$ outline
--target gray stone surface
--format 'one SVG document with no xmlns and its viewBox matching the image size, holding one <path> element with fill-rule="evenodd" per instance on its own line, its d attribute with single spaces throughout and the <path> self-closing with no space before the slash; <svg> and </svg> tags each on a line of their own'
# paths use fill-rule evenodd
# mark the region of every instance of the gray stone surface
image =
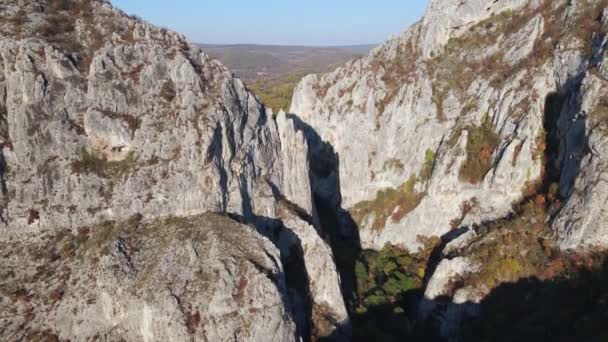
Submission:
<svg viewBox="0 0 608 342">
<path fill-rule="evenodd" d="M 562 117 L 560 121 L 560 128 L 564 133 L 564 138 L 560 148 L 564 166 L 562 176 L 560 180 L 560 188 L 563 195 L 570 196 L 553 224 L 560 246 L 564 248 L 605 248 L 608 244 L 608 181 L 606 177 L 608 170 L 607 158 L 608 146 L 608 140 L 605 121 L 598 121 L 598 117 L 605 113 L 604 102 L 607 95 L 606 90 L 608 76 L 606 67 L 608 62 L 604 48 L 606 41 L 602 41 L 602 49 L 598 52 L 599 63 L 596 69 L 586 73 L 578 96 L 572 106 L 580 108 Z"/>
<path fill-rule="evenodd" d="M 87 306 L 85 297 L 76 297 L 60 311 L 71 317 L 56 318 L 63 336 L 75 340 L 106 333 L 110 340 L 181 340 L 189 338 L 170 291 L 162 287 L 155 293 L 153 280 L 164 281 L 179 298 L 184 283 L 163 275 L 169 275 L 165 266 L 182 270 L 173 276 L 190 278 L 196 270 L 188 268 L 194 263 L 217 267 L 217 287 L 197 295 L 190 292 L 188 299 L 199 306 L 201 318 L 206 314 L 214 318 L 196 333 L 200 339 L 274 340 L 281 341 L 310 334 L 312 316 L 323 315 L 329 323 L 324 332 L 330 335 L 338 325 L 344 325 L 348 336 L 348 319 L 331 250 L 319 235 L 307 168 L 308 151 L 301 135 L 294 134 L 293 125 L 284 118 L 275 121 L 255 96 L 227 68 L 176 33 L 149 25 L 116 9 L 104 0 L 44 1 L 5 1 L 0 4 L 0 130 L 2 186 L 0 240 L 26 248 L 32 239 L 68 229 L 73 232 L 111 220 L 119 222 L 138 215 L 149 223 L 167 217 L 190 217 L 210 212 L 226 213 L 245 223 L 257 224 L 258 233 L 249 232 L 242 238 L 261 239 L 264 233 L 278 249 L 267 252 L 278 265 L 250 265 L 246 271 L 234 267 L 248 262 L 246 253 L 263 253 L 267 243 L 222 243 L 207 260 L 201 255 L 190 261 L 176 257 L 193 250 L 186 245 L 163 250 L 172 263 L 153 270 L 152 278 L 131 293 L 130 278 L 143 276 L 139 273 L 122 278 L 110 277 L 109 269 L 101 267 L 93 280 L 81 284 L 88 295 L 96 298 L 97 306 Z M 287 257 L 279 237 L 268 233 L 268 222 L 276 222 L 289 236 L 302 236 L 287 246 L 302 250 L 304 244 L 311 248 L 304 259 L 312 291 L 291 296 L 297 289 L 286 289 L 281 279 Z M 311 221 L 285 228 L 276 214 L 283 198 L 296 203 Z M 242 271 L 253 276 L 254 291 L 246 295 L 247 304 L 230 301 Z M 317 303 L 311 312 L 296 312 L 295 298 Z M 152 250 L 140 250 L 141 263 L 153 262 Z M 75 273 L 86 271 L 81 264 L 66 264 Z M 31 329 L 43 329 L 43 322 L 31 322 Z M 217 264 L 228 257 L 234 265 Z M 27 267 L 34 267 L 34 261 L 23 259 Z M 4 322 L 9 325 L 20 324 L 17 319 Z M 74 326 L 78 320 L 85 320 L 81 328 Z M 162 248 L 148 243 L 145 248 Z M 84 311 L 68 312 L 82 306 Z"/>
<path fill-rule="evenodd" d="M 293 98 L 291 111 L 314 129 L 322 139 L 332 145 L 339 157 L 339 186 L 343 207 L 352 210 L 375 199 L 378 191 L 400 188 L 407 180 L 416 179 L 415 191 L 425 194 L 419 204 L 405 215 L 387 215 L 380 227 L 372 227 L 376 217 L 371 214 L 360 222 L 360 236 L 364 248 L 380 249 L 387 243 L 401 245 L 411 250 L 418 248 L 417 236 L 441 236 L 449 232 L 455 222 L 463 226 L 494 220 L 509 215 L 513 203 L 521 200 L 528 189 L 543 179 L 542 146 L 538 141 L 544 134 L 544 120 L 547 98 L 556 92 L 570 94 L 571 100 L 562 109 L 559 133 L 563 142 L 559 167 L 562 171 L 562 193 L 567 194 L 576 177 L 577 189 L 588 188 L 590 181 L 602 188 L 598 155 L 588 155 L 582 163 L 596 171 L 579 172 L 578 161 L 567 161 L 585 149 L 583 120 L 576 126 L 569 123 L 578 111 L 577 84 L 590 62 L 584 55 L 585 41 L 575 34 L 560 38 L 560 43 L 553 47 L 553 22 L 564 16 L 566 25 L 576 26 L 576 18 L 589 4 L 575 2 L 558 9 L 562 2 L 518 1 L 486 1 L 431 1 L 423 19 L 398 36 L 392 38 L 365 57 L 352 61 L 328 74 L 307 76 L 298 85 Z M 601 230 L 605 201 L 601 195 L 591 195 L 591 191 L 579 191 L 590 200 L 573 198 L 555 226 L 569 245 L 577 246 L 581 240 L 604 244 L 605 235 Z M 481 127 L 485 121 L 498 136 L 500 141 L 491 152 L 489 168 L 477 183 L 463 179 L 461 171 L 466 162 L 471 127 Z M 590 144 L 602 144 L 604 133 L 595 129 L 590 136 Z M 421 177 L 428 151 L 434 156 L 429 173 Z M 474 203 L 474 208 L 462 217 L 462 208 L 465 202 Z M 597 103 L 599 94 L 588 95 L 587 106 Z M 604 58 L 602 49 L 596 58 Z M 546 43 L 550 50 L 540 49 Z M 582 202 L 587 208 L 579 211 Z"/>
<path fill-rule="evenodd" d="M 62 340 L 83 341 L 102 338 L 108 341 L 180 341 L 193 340 L 228 341 L 295 341 L 297 337 L 287 290 L 279 251 L 270 241 L 260 236 L 253 228 L 239 224 L 229 218 L 207 214 L 188 218 L 172 218 L 144 223 L 133 221 L 95 226 L 88 230 L 75 233 L 38 234 L 22 240 L 13 239 L 2 242 L 0 293 L 0 335 L 4 341 L 34 340 L 38 336 L 56 336 Z"/>
</svg>

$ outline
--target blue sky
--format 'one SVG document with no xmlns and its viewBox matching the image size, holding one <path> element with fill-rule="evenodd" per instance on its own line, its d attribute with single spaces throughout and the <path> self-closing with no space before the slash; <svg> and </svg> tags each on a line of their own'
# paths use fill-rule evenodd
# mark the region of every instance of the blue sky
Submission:
<svg viewBox="0 0 608 342">
<path fill-rule="evenodd" d="M 170 28 L 185 34 L 191 41 L 206 43 L 248 43 L 294 45 L 350 45 L 382 42 L 392 33 L 398 33 L 421 17 L 426 7 L 427 0 L 173 0 L 110 0 L 113 4 L 128 13 L 137 15 L 154 24 Z"/>
</svg>

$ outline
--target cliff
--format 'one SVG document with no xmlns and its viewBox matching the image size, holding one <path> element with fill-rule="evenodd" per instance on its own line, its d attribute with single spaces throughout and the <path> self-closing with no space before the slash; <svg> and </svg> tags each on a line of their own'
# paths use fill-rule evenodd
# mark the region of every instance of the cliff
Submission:
<svg viewBox="0 0 608 342">
<path fill-rule="evenodd" d="M 605 246 L 604 215 L 600 213 L 605 206 L 601 189 L 601 143 L 604 139 L 600 85 L 603 79 L 604 41 L 605 24 L 602 1 L 578 1 L 570 3 L 558 1 L 431 1 L 423 19 L 398 36 L 391 39 L 364 58 L 352 61 L 328 74 L 306 76 L 296 88 L 291 111 L 312 127 L 339 155 L 339 184 L 331 187 L 339 190 L 342 207 L 348 210 L 358 224 L 363 247 L 378 249 L 389 243 L 416 250 L 418 236 L 441 236 L 456 228 L 474 225 L 508 216 L 512 213 L 512 204 L 522 200 L 540 188 L 553 186 L 565 206 L 554 216 L 553 229 L 563 247 Z M 324 175 L 317 175 L 315 184 L 323 184 Z"/>
<path fill-rule="evenodd" d="M 129 340 L 161 341 L 189 334 L 210 339 L 268 340 L 271 329 L 277 341 L 335 334 L 349 335 L 348 318 L 331 249 L 318 232 L 308 177 L 306 145 L 290 134 L 290 120 L 274 121 L 263 106 L 229 70 L 176 33 L 147 24 L 112 7 L 108 2 L 92 0 L 33 1 L 4 1 L 0 6 L 0 128 L 2 192 L 0 238 L 12 251 L 44 249 L 44 241 L 60 241 L 66 229 L 73 235 L 84 229 L 90 232 L 91 240 L 112 238 L 110 252 L 76 261 L 51 252 L 52 265 L 31 256 L 7 256 L 2 270 L 11 273 L 0 282 L 4 300 L 17 318 L 1 321 L 3 340 L 47 330 L 61 339 L 84 340 L 95 335 L 128 336 Z M 70 286 L 60 286 L 63 295 L 43 310 L 37 304 L 57 284 L 43 285 L 46 279 L 21 271 L 54 265 L 71 270 L 63 275 Z M 187 220 L 211 213 L 227 217 L 220 220 L 203 218 L 185 227 L 185 239 L 172 224 L 157 223 L 169 217 Z M 120 231 L 114 237 L 110 227 L 135 217 L 159 230 Z M 243 233 L 242 243 L 233 239 L 222 240 L 223 229 Z M 204 282 L 198 280 L 197 267 L 215 275 Z M 221 237 L 197 236 L 202 226 Z M 158 245 L 159 234 L 169 234 L 167 245 Z M 138 243 L 124 245 L 131 234 L 138 234 Z M 28 300 L 22 307 L 15 293 L 25 293 Z M 112 274 L 116 268 L 128 268 L 125 274 Z M 98 259 L 107 261 L 97 268 Z"/>
<path fill-rule="evenodd" d="M 366 55 L 324 75 L 307 75 L 296 88 L 290 111 L 302 121 L 312 160 L 311 185 L 316 198 L 330 204 L 338 215 L 342 238 L 359 241 L 362 248 L 378 251 L 379 259 L 386 261 L 385 275 L 408 272 L 407 259 L 391 259 L 395 246 L 413 253 L 429 248 L 424 244 L 431 237 L 440 238 L 424 270 L 423 294 L 418 300 L 417 327 L 431 324 L 433 333 L 450 340 L 464 339 L 472 318 L 492 323 L 488 302 L 508 304 L 495 293 L 505 286 L 529 279 L 562 284 L 579 272 L 602 269 L 594 259 L 608 248 L 605 168 L 606 132 L 605 83 L 608 78 L 606 49 L 608 24 L 607 1 L 430 1 L 423 19 Z M 378 293 L 364 294 L 360 312 L 372 311 L 375 302 L 400 311 L 406 302 L 389 282 L 374 283 L 372 270 L 379 267 L 373 259 L 359 263 L 360 281 L 378 285 Z M 534 328 L 546 330 L 550 323 L 540 320 L 533 328 L 516 314 L 505 318 L 527 330 L 522 336 L 553 336 L 547 331 L 534 335 Z M 501 331 L 489 329 L 471 330 L 483 336 L 499 336 Z M 580 337 L 593 330 L 575 329 Z M 538 291 L 526 285 L 526 296 Z M 314 167 L 332 160 L 329 168 Z M 574 320 L 588 312 L 569 315 Z"/>
</svg>

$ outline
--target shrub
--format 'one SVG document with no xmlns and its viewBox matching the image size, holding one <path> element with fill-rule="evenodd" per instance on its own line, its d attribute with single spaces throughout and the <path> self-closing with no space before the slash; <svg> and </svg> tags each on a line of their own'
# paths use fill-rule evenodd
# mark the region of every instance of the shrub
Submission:
<svg viewBox="0 0 608 342">
<path fill-rule="evenodd" d="M 131 70 L 122 74 L 124 78 L 132 80 L 135 84 L 138 84 L 140 80 L 140 75 L 145 66 L 145 64 L 141 63 L 137 65 Z"/>
<path fill-rule="evenodd" d="M 372 65 L 372 69 L 383 69 L 382 80 L 386 89 L 386 95 L 376 103 L 377 110 L 380 116 L 385 112 L 386 108 L 395 98 L 403 86 L 414 77 L 416 69 L 416 63 L 411 62 L 416 59 L 414 48 L 410 39 L 407 42 L 399 44 L 396 51 L 396 55 L 388 60 L 378 61 Z"/>
<path fill-rule="evenodd" d="M 499 136 L 495 133 L 490 121 L 486 119 L 482 125 L 477 127 L 473 126 L 468 128 L 468 137 L 466 149 L 466 159 L 460 170 L 460 179 L 473 184 L 477 184 L 482 181 L 485 176 L 492 166 L 492 157 L 493 153 L 500 141 Z"/>
<path fill-rule="evenodd" d="M 459 227 L 466 217 L 474 207 L 478 205 L 477 199 L 476 198 L 472 198 L 469 202 L 468 200 L 463 202 L 460 207 L 461 213 L 459 217 L 450 221 L 450 225 L 452 229 L 455 229 Z"/>
<path fill-rule="evenodd" d="M 416 253 L 410 253 L 396 246 L 387 245 L 381 251 L 363 251 L 359 257 L 356 264 L 357 290 L 359 296 L 360 304 L 367 306 L 377 305 L 377 303 L 395 302 L 399 299 L 399 295 L 413 289 L 421 287 L 423 283 L 424 273 L 419 271 L 420 268 L 424 269 L 430 257 L 431 252 L 439 239 L 429 239 L 424 242 L 426 244 Z"/>
<path fill-rule="evenodd" d="M 553 201 L 558 199 L 560 192 L 560 187 L 559 183 L 555 182 L 552 182 L 549 187 L 547 197 L 548 195 L 549 200 Z"/>
<path fill-rule="evenodd" d="M 427 149 L 425 153 L 425 160 L 423 168 L 421 172 L 420 173 L 420 178 L 424 181 L 428 180 L 431 178 L 433 169 L 434 168 L 435 158 L 435 154 L 432 149 Z"/>
<path fill-rule="evenodd" d="M 127 124 L 127 125 L 131 131 L 132 134 L 141 127 L 141 119 L 130 114 L 120 113 L 113 112 L 105 110 L 100 110 L 101 113 L 106 116 L 112 119 L 115 119 L 120 120 Z"/>
<path fill-rule="evenodd" d="M 416 191 L 415 186 L 418 182 L 425 182 L 430 179 L 434 165 L 435 159 L 435 153 L 429 149 L 425 153 L 425 161 L 422 170 L 420 170 L 418 178 L 414 175 L 398 188 L 390 188 L 383 190 L 377 192 L 375 199 L 358 203 L 351 209 L 351 214 L 360 228 L 366 218 L 373 215 L 374 219 L 371 229 L 378 230 L 382 230 L 389 216 L 395 221 L 399 221 L 417 207 L 425 196 L 425 193 Z M 402 171 L 405 167 L 401 161 L 396 159 L 388 159 L 383 166 L 383 170 L 394 169 Z"/>
<path fill-rule="evenodd" d="M 593 52 L 593 37 L 594 33 L 601 32 L 602 28 L 602 24 L 601 21 L 603 12 L 608 5 L 608 1 L 604 0 L 596 1 L 590 1 L 581 1 L 579 5 L 579 10 L 575 19 L 575 22 L 572 28 L 573 32 L 584 44 L 584 51 L 589 58 Z"/>
<path fill-rule="evenodd" d="M 477 230 L 484 236 L 476 243 L 472 244 L 467 253 L 468 257 L 483 265 L 479 272 L 468 276 L 464 283 L 469 284 L 476 284 L 478 288 L 484 288 L 491 289 L 504 282 L 512 282 L 519 279 L 539 274 L 544 270 L 551 257 L 552 249 L 547 247 L 545 243 L 541 243 L 539 237 L 550 231 L 546 223 L 545 202 L 532 199 L 517 209 L 517 214 L 512 218 L 498 221 Z"/>
<path fill-rule="evenodd" d="M 40 216 L 38 211 L 34 209 L 29 209 L 28 212 L 28 218 L 27 222 L 31 225 L 32 224 L 40 219 Z"/>
<path fill-rule="evenodd" d="M 200 325 L 201 319 L 200 313 L 197 310 L 195 313 L 187 312 L 185 313 L 186 319 L 186 324 L 187 330 L 190 335 L 193 335 L 196 331 L 199 325 Z"/>
</svg>

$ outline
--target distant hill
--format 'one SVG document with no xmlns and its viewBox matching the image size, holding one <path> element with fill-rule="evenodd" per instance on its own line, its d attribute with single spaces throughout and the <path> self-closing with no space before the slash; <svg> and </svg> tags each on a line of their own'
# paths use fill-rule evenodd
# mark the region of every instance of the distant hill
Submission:
<svg viewBox="0 0 608 342">
<path fill-rule="evenodd" d="M 375 45 L 334 46 L 328 47 L 257 45 L 246 44 L 224 45 L 200 44 L 199 46 L 214 58 L 220 60 L 232 70 L 234 74 L 245 81 L 249 88 L 255 92 L 266 105 L 277 111 L 282 108 L 289 110 L 293 89 L 300 78 L 309 73 L 323 73 L 331 70 L 351 59 L 367 54 Z"/>
<path fill-rule="evenodd" d="M 225 64 L 239 77 L 246 81 L 257 80 L 261 77 L 271 78 L 288 73 L 307 72 L 307 73 L 324 72 L 355 57 L 368 53 L 375 45 L 363 45 L 328 47 L 287 46 L 238 44 L 234 45 L 212 45 L 200 44 L 202 48 L 213 57 L 219 59 Z"/>
</svg>

